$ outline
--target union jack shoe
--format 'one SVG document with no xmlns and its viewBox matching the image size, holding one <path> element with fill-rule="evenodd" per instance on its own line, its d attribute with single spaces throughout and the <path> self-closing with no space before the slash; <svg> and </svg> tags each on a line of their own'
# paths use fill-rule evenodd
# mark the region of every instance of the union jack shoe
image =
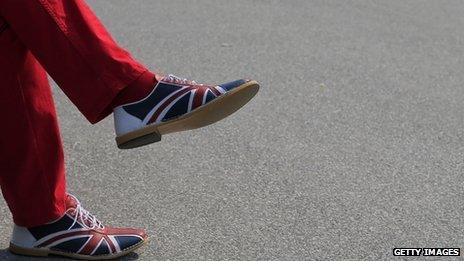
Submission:
<svg viewBox="0 0 464 261">
<path fill-rule="evenodd" d="M 68 195 L 66 201 L 67 209 L 65 214 L 59 219 L 51 223 L 35 227 L 29 228 L 14 225 L 13 233 L 9 249 L 12 253 L 30 256 L 39 256 L 58 255 L 76 259 L 91 260 L 103 260 L 116 258 L 128 254 L 146 243 L 148 238 L 144 230 L 128 228 L 115 228 L 104 226 L 98 219 L 83 208 L 78 200 L 73 195 Z"/>
<path fill-rule="evenodd" d="M 161 78 L 148 96 L 139 101 L 119 106 L 114 109 L 114 116 L 117 146 L 121 149 L 127 149 L 134 148 L 160 141 L 162 135 L 170 133 L 194 129 L 206 126 L 224 118 L 238 110 L 254 97 L 259 89 L 259 84 L 255 81 L 243 79 L 215 86 L 201 84 L 171 75 Z"/>
</svg>

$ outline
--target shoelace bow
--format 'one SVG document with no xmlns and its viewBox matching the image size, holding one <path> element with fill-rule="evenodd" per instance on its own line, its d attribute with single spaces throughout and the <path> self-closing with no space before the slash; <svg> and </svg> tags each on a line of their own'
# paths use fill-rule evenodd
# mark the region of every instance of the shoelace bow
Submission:
<svg viewBox="0 0 464 261">
<path fill-rule="evenodd" d="M 164 80 L 167 81 L 179 84 L 194 85 L 202 85 L 204 84 L 199 84 L 194 81 L 183 78 L 178 77 L 172 74 L 168 74 L 170 75 L 165 76 Z"/>
<path fill-rule="evenodd" d="M 76 206 L 73 213 L 74 215 L 74 221 L 72 225 L 71 225 L 69 229 L 71 229 L 78 221 L 79 220 L 82 225 L 86 228 L 89 229 L 93 229 L 97 228 L 102 229 L 104 228 L 103 224 L 97 219 L 95 215 L 90 214 L 90 212 L 83 208 L 81 204 L 77 198 L 73 196 L 71 196 L 75 199 L 76 203 Z"/>
</svg>

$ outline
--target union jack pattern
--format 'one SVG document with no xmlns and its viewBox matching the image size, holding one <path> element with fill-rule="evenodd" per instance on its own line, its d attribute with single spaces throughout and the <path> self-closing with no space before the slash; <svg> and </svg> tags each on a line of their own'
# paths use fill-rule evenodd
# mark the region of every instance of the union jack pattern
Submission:
<svg viewBox="0 0 464 261">
<path fill-rule="evenodd" d="M 107 255 L 116 254 L 132 246 L 136 245 L 144 240 L 143 235 L 138 231 L 130 229 L 118 229 L 106 228 L 98 230 L 91 230 L 84 228 L 78 228 L 80 229 L 75 229 L 57 232 L 38 240 L 34 247 L 41 248 L 45 248 L 57 251 L 71 252 L 81 255 Z"/>
<path fill-rule="evenodd" d="M 173 115 L 173 117 L 166 117 L 167 112 L 177 103 L 185 96 L 188 101 L 186 113 L 187 113 L 205 104 L 225 92 L 220 90 L 222 88 L 218 86 L 197 86 L 187 85 L 176 91 L 172 93 L 163 101 L 158 106 L 154 111 L 147 123 L 149 124 L 154 122 L 159 123 L 159 122 L 168 120 L 179 115 Z"/>
<path fill-rule="evenodd" d="M 80 258 L 91 257 L 110 257 L 116 255 L 120 255 L 125 252 L 129 252 L 140 246 L 146 241 L 147 237 L 146 233 L 142 230 L 129 228 L 114 228 L 105 226 L 86 210 L 82 208 L 79 202 L 75 197 L 68 195 L 67 202 L 67 210 L 64 216 L 52 223 L 36 227 L 28 228 L 23 228 L 15 227 L 13 237 L 12 244 L 18 245 L 19 247 L 41 251 L 48 253 L 59 254 Z M 15 238 L 27 238 L 24 234 L 28 234 L 36 240 L 31 245 L 25 246 L 26 242 L 21 242 Z"/>
<path fill-rule="evenodd" d="M 162 78 L 148 97 L 141 101 L 136 103 L 124 105 L 123 107 L 125 111 L 141 120 L 144 125 L 148 124 L 164 122 L 190 112 L 204 105 L 234 88 L 246 82 L 246 80 L 240 80 L 225 84 L 216 86 L 205 85 L 184 79 L 179 78 L 173 75 L 169 75 Z"/>
</svg>

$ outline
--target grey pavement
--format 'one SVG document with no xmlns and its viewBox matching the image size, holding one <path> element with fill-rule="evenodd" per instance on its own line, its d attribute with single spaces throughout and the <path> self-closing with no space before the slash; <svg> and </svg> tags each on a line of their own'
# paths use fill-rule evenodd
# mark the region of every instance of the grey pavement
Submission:
<svg viewBox="0 0 464 261">
<path fill-rule="evenodd" d="M 119 42 L 151 69 L 206 82 L 218 82 L 243 77 L 258 79 L 262 85 L 260 92 L 252 102 L 231 117 L 212 126 L 193 131 L 164 136 L 162 142 L 136 150 L 124 151 L 116 149 L 111 117 L 94 126 L 90 125 L 58 88 L 54 88 L 66 154 L 69 190 L 80 198 L 84 205 L 107 224 L 145 227 L 151 236 L 151 244 L 124 260 L 346 260 L 401 260 L 392 256 L 393 247 L 464 247 L 464 15 L 464 3 L 460 1 L 378 1 L 176 0 L 91 0 L 90 4 Z M 0 249 L 6 249 L 11 231 L 11 221 L 5 203 L 0 200 Z M 10 254 L 0 250 L 0 260 L 28 260 Z"/>
</svg>

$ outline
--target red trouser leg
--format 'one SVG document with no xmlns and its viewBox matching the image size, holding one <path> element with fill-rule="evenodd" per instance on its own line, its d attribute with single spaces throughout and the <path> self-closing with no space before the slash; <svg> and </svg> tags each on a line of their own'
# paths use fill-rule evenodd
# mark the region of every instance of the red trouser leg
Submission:
<svg viewBox="0 0 464 261">
<path fill-rule="evenodd" d="M 34 57 L 17 37 L 13 31 L 5 27 L 0 19 L 0 47 L 0 117 L 2 121 L 0 128 L 0 184 L 5 199 L 13 215 L 14 223 L 23 226 L 32 226 L 46 223 L 59 217 L 64 212 L 65 184 L 63 153 L 53 100 L 46 73 Z"/>
<path fill-rule="evenodd" d="M 141 75 L 147 69 L 136 61 L 123 49 L 117 45 L 98 19 L 88 7 L 83 0 L 0 0 L 0 13 L 25 45 L 33 54 L 59 86 L 90 122 L 94 123 L 106 117 L 111 111 L 108 105 L 120 91 Z"/>
<path fill-rule="evenodd" d="M 0 184 L 5 198 L 13 214 L 15 223 L 22 226 L 36 226 L 53 220 L 63 213 L 65 185 L 63 155 L 54 107 L 46 77 L 40 63 L 70 99 L 91 123 L 95 123 L 107 116 L 111 111 L 110 104 L 120 91 L 145 72 L 146 68 L 137 62 L 124 50 L 117 45 L 83 0 L 0 0 L 0 15 L 10 27 L 0 35 L 0 112 L 3 122 L 0 126 Z"/>
</svg>

